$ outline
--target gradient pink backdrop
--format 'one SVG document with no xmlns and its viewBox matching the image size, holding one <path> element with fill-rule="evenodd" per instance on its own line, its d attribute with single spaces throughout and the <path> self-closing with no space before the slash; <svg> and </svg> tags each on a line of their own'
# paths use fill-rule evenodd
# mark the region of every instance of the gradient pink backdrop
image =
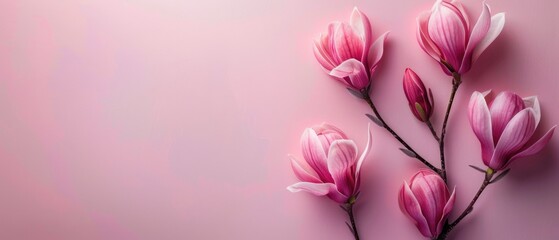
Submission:
<svg viewBox="0 0 559 240">
<path fill-rule="evenodd" d="M 382 113 L 398 132 L 429 159 L 437 159 L 438 151 L 428 131 L 409 112 L 401 88 L 401 78 L 406 67 L 412 67 L 434 91 L 437 104 L 434 122 L 438 128 L 450 88 L 450 80 L 415 42 L 415 16 L 431 7 L 432 0 L 366 1 L 255 1 L 92 0 L 70 1 L 16 0 L 0 2 L 0 225 L 0 239 L 269 239 L 352 239 L 344 223 L 346 217 L 334 202 L 303 193 L 291 194 L 284 187 L 297 181 L 290 169 L 287 153 L 300 156 L 299 137 L 305 127 L 325 121 L 338 125 L 363 147 L 366 137 L 368 108 L 322 71 L 312 55 L 312 40 L 333 20 L 347 20 L 354 5 L 370 16 L 376 37 L 387 30 L 391 31 L 382 65 L 375 76 L 373 95 Z M 494 12 L 506 12 L 506 25 L 503 32 L 464 78 L 450 122 L 447 148 L 451 184 L 458 186 L 456 210 L 462 210 L 478 188 L 483 176 L 466 165 L 481 165 L 479 144 L 469 128 L 465 110 L 471 91 L 511 89 L 524 96 L 537 94 L 543 106 L 543 117 L 540 132 L 559 122 L 557 68 L 559 52 L 558 1 L 493 0 L 489 2 Z M 475 210 L 452 235 L 453 239 L 559 239 L 559 190 L 559 140 L 556 135 L 542 154 L 514 163 L 511 174 L 484 193 Z M 420 165 L 397 151 L 398 144 L 384 131 L 373 125 L 373 151 L 364 166 L 362 198 L 356 215 L 363 239 L 419 239 L 419 233 L 398 209 L 396 196 L 400 186 Z M 464 4 L 476 20 L 481 8 L 481 0 L 468 0 Z"/>
</svg>

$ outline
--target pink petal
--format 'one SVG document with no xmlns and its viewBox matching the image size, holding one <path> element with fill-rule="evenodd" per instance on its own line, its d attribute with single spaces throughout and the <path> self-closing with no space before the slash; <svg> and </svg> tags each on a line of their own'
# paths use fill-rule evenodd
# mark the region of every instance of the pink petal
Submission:
<svg viewBox="0 0 559 240">
<path fill-rule="evenodd" d="M 337 59 L 339 63 L 352 58 L 359 59 L 363 56 L 364 43 L 361 39 L 349 24 L 345 23 L 341 23 L 336 29 L 334 35 L 334 47 L 337 54 Z"/>
<path fill-rule="evenodd" d="M 465 22 L 458 9 L 446 2 L 442 2 L 435 5 L 428 24 L 428 29 L 429 35 L 433 41 L 439 48 L 443 56 L 443 59 L 457 71 L 460 67 L 464 55 L 466 44 L 466 27 Z"/>
<path fill-rule="evenodd" d="M 487 4 L 483 3 L 483 8 L 479 18 L 477 22 L 472 30 L 470 34 L 470 38 L 468 43 L 459 73 L 464 73 L 471 69 L 472 62 L 472 55 L 475 48 L 486 35 L 490 27 L 491 19 L 489 7 Z"/>
<path fill-rule="evenodd" d="M 369 20 L 365 14 L 364 14 L 355 7 L 351 15 L 350 20 L 350 24 L 354 30 L 361 38 L 364 44 L 364 46 L 361 58 L 358 60 L 364 61 L 366 60 L 370 45 L 372 41 L 372 34 L 371 25 Z"/>
<path fill-rule="evenodd" d="M 504 91 L 497 96 L 492 103 L 490 108 L 490 112 L 492 120 L 492 124 L 494 144 L 496 144 L 500 137 L 505 127 L 512 118 L 520 111 L 525 108 L 523 100 L 517 95 L 511 92 Z"/>
<path fill-rule="evenodd" d="M 337 61 L 337 55 L 336 50 L 334 46 L 334 35 L 335 31 L 341 23 L 339 22 L 334 22 L 328 25 L 328 32 L 324 34 L 321 34 L 319 38 L 315 40 L 313 51 L 317 59 L 322 66 L 325 70 L 330 71 L 342 61 Z"/>
<path fill-rule="evenodd" d="M 408 68 L 406 68 L 403 80 L 403 87 L 405 95 L 409 103 L 414 103 L 418 101 L 418 99 L 422 98 L 427 95 L 427 91 L 423 83 L 420 78 L 412 69 Z"/>
<path fill-rule="evenodd" d="M 466 12 L 462 4 L 459 2 L 455 0 L 452 0 L 454 1 L 449 2 L 457 8 L 464 19 L 468 30 L 469 28 L 470 30 L 468 14 Z"/>
<path fill-rule="evenodd" d="M 421 207 L 419 202 L 410 188 L 408 183 L 404 182 L 402 189 L 400 190 L 399 199 L 399 205 L 402 212 L 412 220 L 422 235 L 429 238 L 434 237 L 431 233 L 427 221 L 424 216 L 422 212 Z"/>
<path fill-rule="evenodd" d="M 347 139 L 347 137 L 345 133 L 339 128 L 329 123 L 325 122 L 324 122 L 320 124 L 320 125 L 312 127 L 318 135 L 336 135 L 341 139 Z"/>
<path fill-rule="evenodd" d="M 372 75 L 374 71 L 374 70 L 380 61 L 383 55 L 384 49 L 384 44 L 389 32 L 386 32 L 377 39 L 372 45 L 368 53 L 368 59 L 367 61 L 370 72 L 370 75 Z"/>
<path fill-rule="evenodd" d="M 331 144 L 336 140 L 343 139 L 347 139 L 347 137 L 344 132 L 340 129 L 330 124 L 326 123 L 322 123 L 322 124 L 317 126 L 313 126 L 312 129 L 315 131 L 319 138 L 325 151 L 329 150 Z"/>
<path fill-rule="evenodd" d="M 334 180 L 334 182 L 340 192 L 346 196 L 352 196 L 354 193 L 355 179 L 355 175 L 353 171 L 356 160 L 357 152 L 357 148 L 354 142 L 350 140 L 336 140 L 331 146 L 328 155 L 328 169 Z"/>
<path fill-rule="evenodd" d="M 430 11 L 421 13 L 417 19 L 417 30 L 416 34 L 417 40 L 422 49 L 429 55 L 438 62 L 440 61 L 441 55 L 440 51 L 436 45 L 430 37 L 428 31 L 428 24 L 431 13 Z"/>
<path fill-rule="evenodd" d="M 329 72 L 330 71 L 335 67 L 335 63 L 331 56 L 332 56 L 332 53 L 328 51 L 328 49 L 324 46 L 323 45 L 324 40 L 320 40 L 326 37 L 326 36 L 321 35 L 320 37 L 321 39 L 319 39 L 315 40 L 313 48 L 313 52 L 316 58 L 323 68 Z"/>
<path fill-rule="evenodd" d="M 466 32 L 469 32 L 469 24 L 466 17 L 465 16 L 463 11 L 462 10 L 464 9 L 459 9 L 457 5 L 452 2 L 448 1 L 444 1 L 440 4 L 443 6 L 454 12 L 455 15 L 458 16 L 462 23 L 462 24 L 465 28 Z"/>
<path fill-rule="evenodd" d="M 331 188 L 334 185 L 331 183 L 315 183 L 303 182 L 299 182 L 287 187 L 287 191 L 288 190 L 292 192 L 296 192 L 305 191 L 313 194 L 319 196 L 323 196 L 329 193 Z"/>
<path fill-rule="evenodd" d="M 482 157 L 483 161 L 487 164 L 490 160 L 493 154 L 494 149 L 494 145 L 492 133 L 491 115 L 483 94 L 476 91 L 472 95 L 469 104 L 469 118 L 471 127 L 480 142 L 482 153 Z"/>
<path fill-rule="evenodd" d="M 526 108 L 531 108 L 534 110 L 535 114 L 536 122 L 536 126 L 538 126 L 541 118 L 541 111 L 539 101 L 537 97 L 538 96 L 533 96 L 529 97 L 523 98 L 524 104 Z"/>
<path fill-rule="evenodd" d="M 486 35 L 483 40 L 480 41 L 480 42 L 475 49 L 472 55 L 472 63 L 476 61 L 478 58 L 493 41 L 498 37 L 502 30 L 504 26 L 505 22 L 505 15 L 504 13 L 501 13 L 497 14 L 491 18 L 491 25 Z"/>
<path fill-rule="evenodd" d="M 296 192 L 305 191 L 317 196 L 324 196 L 326 195 L 333 200 L 339 203 L 345 203 L 348 198 L 340 193 L 336 190 L 336 186 L 332 183 L 315 183 L 303 182 L 299 182 L 287 187 L 290 192 Z"/>
<path fill-rule="evenodd" d="M 304 158 L 312 169 L 315 170 L 322 182 L 334 182 L 328 171 L 327 163 L 326 149 L 323 149 L 320 141 L 315 131 L 311 128 L 307 128 L 304 132 L 301 138 L 301 142 L 302 150 Z"/>
<path fill-rule="evenodd" d="M 455 197 L 456 193 L 455 188 L 454 188 L 452 193 L 449 198 L 443 210 L 442 215 L 437 225 L 436 232 L 435 236 L 436 235 L 438 235 L 442 232 L 444 225 L 445 222 L 452 210 L 454 206 L 455 201 Z"/>
<path fill-rule="evenodd" d="M 555 125 L 543 136 L 541 138 L 531 145 L 518 153 L 512 157 L 509 163 L 518 158 L 530 156 L 535 154 L 542 150 L 547 144 L 553 135 L 554 131 L 557 126 L 558 125 Z"/>
<path fill-rule="evenodd" d="M 305 162 L 302 162 L 297 159 L 291 155 L 287 156 L 289 157 L 291 161 L 291 165 L 294 172 L 298 179 L 305 182 L 320 183 L 322 182 L 319 178 L 315 171 Z"/>
<path fill-rule="evenodd" d="M 367 137 L 367 143 L 365 148 L 363 152 L 357 161 L 356 166 L 355 175 L 356 173 L 355 182 L 356 182 L 355 189 L 357 192 L 360 188 L 360 173 L 362 165 L 364 161 L 367 157 L 370 151 L 372 144 L 372 136 L 370 128 L 370 123 L 368 124 Z"/>
<path fill-rule="evenodd" d="M 534 111 L 530 108 L 526 108 L 514 116 L 509 122 L 505 128 L 495 148 L 494 154 L 488 166 L 495 170 L 502 170 L 513 155 L 522 148 L 523 145 L 528 141 L 535 131 L 535 120 Z"/>
<path fill-rule="evenodd" d="M 438 223 L 442 215 L 443 209 L 449 197 L 449 194 L 446 185 L 440 176 L 429 171 L 420 171 L 412 178 L 411 189 L 420 205 L 423 214 L 429 226 L 429 228 L 433 236 L 437 235 L 436 231 Z"/>
<path fill-rule="evenodd" d="M 368 86 L 369 82 L 368 76 L 365 68 L 362 63 L 357 60 L 352 58 L 345 61 L 331 71 L 329 75 L 336 77 L 340 79 L 345 83 L 354 88 L 360 90 Z M 344 78 L 350 78 L 350 83 L 345 82 Z"/>
<path fill-rule="evenodd" d="M 332 55 L 331 56 L 335 63 L 337 63 L 333 65 L 337 65 L 343 61 L 338 61 L 338 57 L 337 50 L 335 44 L 335 37 L 337 29 L 342 25 L 342 23 L 338 21 L 334 21 L 328 25 L 328 30 L 327 37 L 323 40 L 329 45 L 325 45 L 326 48 L 327 46 L 328 51 L 332 53 Z"/>
</svg>

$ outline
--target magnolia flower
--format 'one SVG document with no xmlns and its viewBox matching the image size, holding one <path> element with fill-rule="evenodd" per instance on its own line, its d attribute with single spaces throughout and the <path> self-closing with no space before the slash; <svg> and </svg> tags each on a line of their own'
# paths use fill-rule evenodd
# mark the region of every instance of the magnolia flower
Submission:
<svg viewBox="0 0 559 240">
<path fill-rule="evenodd" d="M 369 85 L 370 77 L 375 70 L 383 54 L 383 46 L 387 33 L 384 34 L 373 43 L 371 25 L 367 16 L 354 7 L 349 23 L 341 22 L 334 22 L 329 25 L 327 33 L 321 34 L 319 38 L 315 40 L 314 49 L 314 55 L 322 66 L 331 76 L 335 77 L 349 87 L 360 91 Z"/>
<path fill-rule="evenodd" d="M 301 144 L 305 161 L 301 161 L 290 155 L 291 162 L 294 173 L 301 181 L 286 188 L 292 192 L 306 191 L 318 196 L 326 196 L 335 201 L 342 204 L 347 203 L 351 203 L 349 200 L 354 199 L 359 190 L 360 184 L 360 174 L 361 166 L 370 149 L 371 143 L 371 134 L 368 130 L 368 142 L 366 147 L 360 157 L 357 156 L 358 152 L 356 145 L 352 140 L 347 139 L 346 135 L 339 129 L 329 124 L 323 124 L 305 130 L 301 138 Z"/>
<path fill-rule="evenodd" d="M 416 118 L 421 121 L 426 122 L 431 116 L 433 112 L 433 107 L 434 103 L 432 94 L 430 89 L 428 93 L 423 83 L 419 77 L 414 71 L 407 67 L 403 80 L 403 84 L 404 92 L 409 104 L 410 109 Z"/>
<path fill-rule="evenodd" d="M 409 184 L 405 182 L 399 193 L 399 204 L 401 211 L 411 219 L 423 236 L 430 238 L 436 238 L 442 231 L 446 220 L 454 205 L 455 199 L 455 189 L 451 195 L 443 179 L 437 174 L 429 170 L 419 170 L 411 179 Z"/>
<path fill-rule="evenodd" d="M 470 70 L 471 66 L 488 46 L 495 40 L 502 30 L 505 23 L 505 14 L 501 13 L 491 16 L 490 6 L 483 2 L 482 12 L 474 26 L 470 26 L 469 18 L 460 3 L 456 1 L 442 0 L 438 0 L 430 11 L 421 14 L 417 19 L 418 28 L 417 31 L 417 38 L 420 45 L 423 50 L 441 64 L 441 66 L 446 73 L 452 76 L 453 72 L 460 74 L 464 73 Z"/>
<path fill-rule="evenodd" d="M 502 92 L 492 101 L 489 92 L 483 94 L 477 91 L 472 94 L 469 104 L 469 116 L 470 124 L 481 145 L 483 163 L 488 167 L 496 171 L 504 169 L 515 159 L 532 155 L 540 151 L 548 142 L 552 136 L 556 126 L 554 126 L 542 137 L 536 141 L 530 141 L 539 123 L 541 117 L 540 106 L 536 96 L 521 98 L 517 95 L 509 91 Z"/>
</svg>

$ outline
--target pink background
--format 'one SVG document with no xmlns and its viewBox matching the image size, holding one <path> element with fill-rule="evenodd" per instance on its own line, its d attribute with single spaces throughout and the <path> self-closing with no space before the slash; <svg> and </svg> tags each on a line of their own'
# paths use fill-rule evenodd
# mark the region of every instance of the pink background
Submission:
<svg viewBox="0 0 559 240">
<path fill-rule="evenodd" d="M 401 80 L 405 67 L 412 67 L 434 91 L 436 102 L 435 125 L 439 128 L 451 81 L 415 42 L 415 16 L 433 5 L 431 0 L 369 1 L 255 1 L 92 0 L 70 1 L 17 0 L 0 2 L 0 239 L 305 239 L 352 239 L 344 223 L 346 216 L 332 201 L 303 193 L 291 194 L 285 188 L 296 181 L 286 156 L 289 152 L 300 157 L 299 137 L 305 127 L 327 121 L 344 129 L 361 147 L 365 144 L 368 108 L 322 71 L 312 55 L 312 40 L 333 20 L 347 20 L 355 4 L 372 19 L 375 37 L 386 31 L 391 31 L 382 65 L 375 76 L 373 95 L 382 113 L 398 132 L 424 155 L 438 165 L 438 151 L 427 129 L 411 116 L 402 93 Z M 524 96 L 537 94 L 544 108 L 539 134 L 559 122 L 557 66 L 559 52 L 558 1 L 494 1 L 489 2 L 494 12 L 506 12 L 506 25 L 501 35 L 465 76 L 450 121 L 447 149 L 451 184 L 457 187 L 458 197 L 453 219 L 467 204 L 482 181 L 481 174 L 469 168 L 468 164 L 481 165 L 479 144 L 469 128 L 465 109 L 472 90 L 510 89 Z M 557 187 L 559 180 L 559 140 L 556 135 L 540 155 L 516 162 L 510 175 L 483 194 L 475 210 L 453 234 L 453 239 L 559 239 L 559 194 Z M 355 213 L 363 239 L 419 239 L 419 231 L 399 212 L 396 195 L 402 182 L 421 166 L 398 151 L 398 143 L 383 130 L 373 125 L 373 151 L 364 166 L 362 197 Z M 475 20 L 481 9 L 480 1 L 468 0 L 464 5 Z"/>
</svg>

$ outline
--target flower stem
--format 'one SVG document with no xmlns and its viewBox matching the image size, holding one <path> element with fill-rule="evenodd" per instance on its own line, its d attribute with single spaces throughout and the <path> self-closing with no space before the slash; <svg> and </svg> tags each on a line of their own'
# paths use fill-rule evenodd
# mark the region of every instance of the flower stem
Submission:
<svg viewBox="0 0 559 240">
<path fill-rule="evenodd" d="M 494 177 L 492 176 L 496 173 L 492 170 L 488 169 L 486 173 L 485 178 L 482 184 L 476 194 L 467 207 L 454 222 L 450 223 L 449 225 L 448 221 L 442 232 L 437 239 L 438 240 L 445 240 L 447 237 L 450 231 L 457 225 L 469 214 L 473 211 L 474 204 L 475 204 L 480 196 L 487 186 L 491 184 L 491 179 Z"/>
<path fill-rule="evenodd" d="M 444 146 L 445 142 L 446 130 L 449 117 L 456 93 L 461 83 L 461 78 L 460 74 L 456 73 L 453 73 L 452 88 L 450 97 L 443 122 L 440 139 L 438 140 L 439 144 L 439 148 L 441 163 L 441 176 L 445 182 L 446 184 L 447 182 L 446 168 L 445 159 Z"/>
<path fill-rule="evenodd" d="M 351 226 L 347 225 L 350 229 L 355 238 L 355 240 L 360 240 L 356 225 L 353 210 L 353 203 L 349 203 L 345 208 L 343 207 L 346 211 L 349 217 L 351 224 Z"/>
<path fill-rule="evenodd" d="M 437 134 L 430 120 L 428 120 L 425 122 L 428 127 L 430 130 L 433 136 L 438 143 L 440 143 L 440 139 Z"/>
<path fill-rule="evenodd" d="M 408 150 L 412 153 L 413 153 L 414 157 L 424 164 L 426 166 L 432 170 L 440 175 L 441 175 L 442 171 L 434 166 L 422 157 L 407 143 L 387 124 L 381 116 L 371 98 L 369 94 L 367 89 L 363 94 L 365 100 L 369 105 L 377 119 L 382 123 L 382 127 L 383 127 L 396 139 Z"/>
</svg>

